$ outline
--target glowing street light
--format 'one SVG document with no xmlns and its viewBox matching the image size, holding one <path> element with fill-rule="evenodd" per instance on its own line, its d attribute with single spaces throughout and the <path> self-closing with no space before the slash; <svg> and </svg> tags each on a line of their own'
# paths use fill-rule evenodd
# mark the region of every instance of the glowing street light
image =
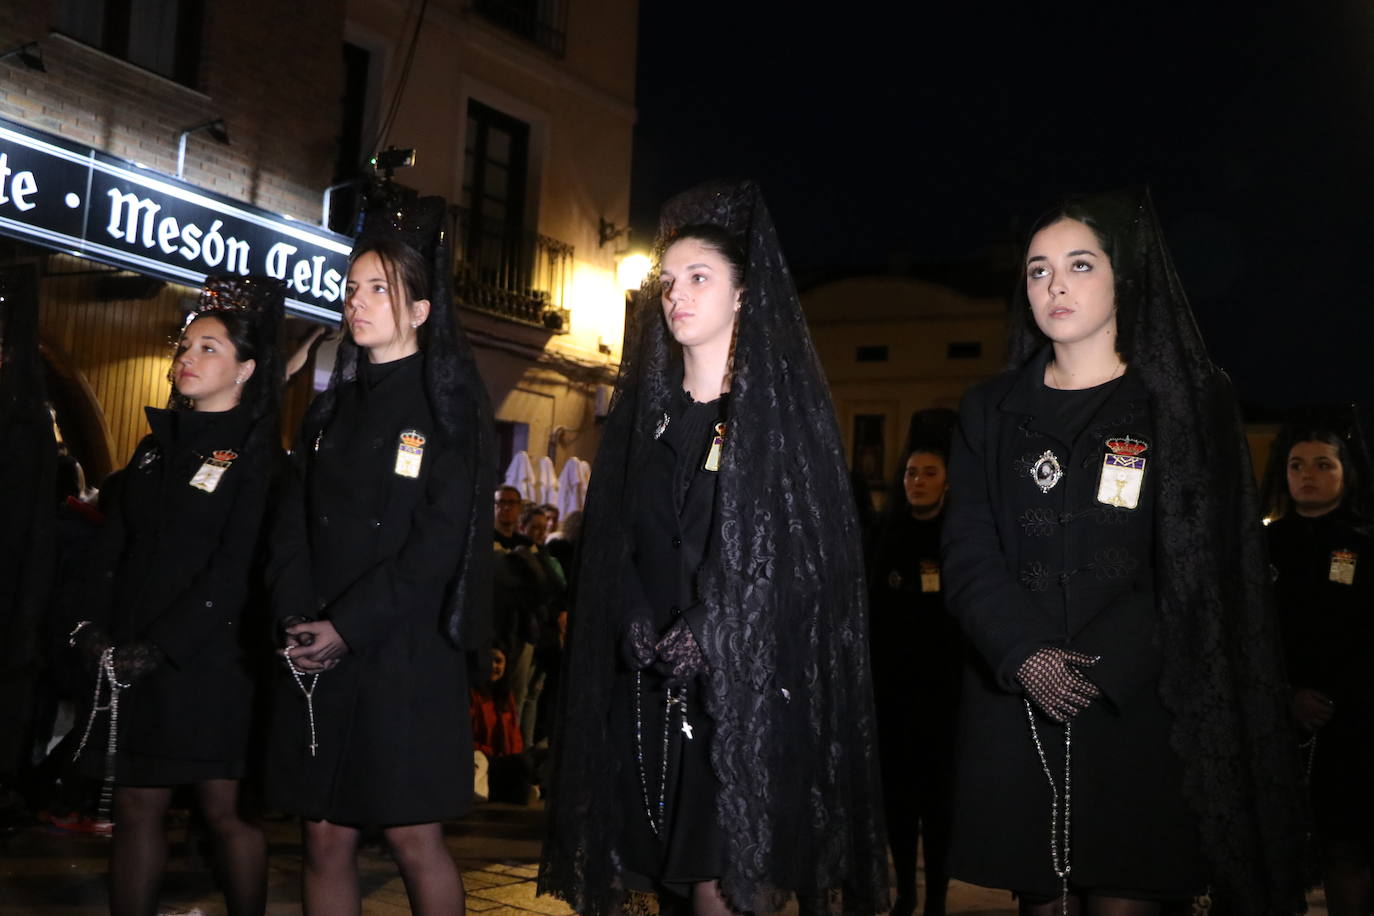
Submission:
<svg viewBox="0 0 1374 916">
<path fill-rule="evenodd" d="M 651 260 L 648 255 L 636 252 L 627 255 L 620 260 L 617 266 L 617 278 L 620 288 L 627 291 L 637 291 L 642 285 L 652 265 Z"/>
</svg>

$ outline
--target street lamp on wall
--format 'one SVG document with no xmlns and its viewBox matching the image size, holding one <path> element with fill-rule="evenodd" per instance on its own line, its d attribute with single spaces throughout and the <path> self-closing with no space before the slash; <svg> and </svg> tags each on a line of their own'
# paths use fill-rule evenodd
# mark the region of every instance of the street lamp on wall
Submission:
<svg viewBox="0 0 1374 916">
<path fill-rule="evenodd" d="M 189 135 L 202 131 L 207 132 L 213 139 L 222 144 L 229 145 L 230 141 L 227 126 L 222 118 L 217 118 L 182 130 L 179 135 L 176 177 L 181 180 L 184 175 L 184 165 L 187 141 Z"/>
<path fill-rule="evenodd" d="M 36 41 L 31 41 L 7 51 L 0 52 L 0 60 L 5 60 L 13 57 L 18 59 L 26 69 L 42 72 L 47 72 L 43 61 L 41 49 Z"/>
<path fill-rule="evenodd" d="M 598 229 L 599 247 L 604 247 L 612 241 L 623 236 L 628 240 L 631 229 L 628 225 L 624 227 L 620 227 L 600 216 Z"/>
</svg>

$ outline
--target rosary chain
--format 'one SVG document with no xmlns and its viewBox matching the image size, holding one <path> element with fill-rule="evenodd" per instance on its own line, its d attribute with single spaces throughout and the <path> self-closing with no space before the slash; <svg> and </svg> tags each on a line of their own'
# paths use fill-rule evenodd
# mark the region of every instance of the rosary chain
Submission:
<svg viewBox="0 0 1374 916">
<path fill-rule="evenodd" d="M 308 689 L 305 684 L 302 673 L 295 665 L 291 657 L 291 646 L 287 646 L 283 653 L 288 667 L 292 676 L 305 699 L 306 703 L 310 736 L 309 749 L 312 757 L 316 756 L 318 746 L 314 711 L 313 706 L 313 695 L 321 674 L 318 672 L 313 675 Z"/>
<path fill-rule="evenodd" d="M 1042 769 L 1051 788 L 1052 800 L 1050 835 L 1050 849 L 1052 865 L 1055 875 L 1061 880 L 1061 914 L 1068 914 L 1068 898 L 1069 876 L 1072 870 L 1070 845 L 1071 827 L 1071 764 L 1072 720 L 1064 722 L 1064 777 L 1062 835 L 1060 829 L 1060 793 L 1055 779 L 1050 770 L 1047 759 L 1039 734 L 1030 700 L 1023 699 L 1031 734 Z"/>
<path fill-rule="evenodd" d="M 667 688 L 665 695 L 664 724 L 662 743 L 657 805 L 658 813 L 656 818 L 650 796 L 644 757 L 642 714 L 642 673 L 635 671 L 635 726 L 636 760 L 642 797 L 649 826 L 656 837 L 660 837 L 665 820 L 666 795 L 672 714 L 674 706 L 679 708 L 683 721 L 683 731 L 690 739 L 690 729 L 686 723 L 686 687 Z"/>
</svg>

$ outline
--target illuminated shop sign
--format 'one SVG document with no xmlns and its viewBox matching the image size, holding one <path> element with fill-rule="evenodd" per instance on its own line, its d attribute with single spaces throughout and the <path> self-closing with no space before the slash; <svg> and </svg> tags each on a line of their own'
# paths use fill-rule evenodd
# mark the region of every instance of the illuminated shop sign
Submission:
<svg viewBox="0 0 1374 916">
<path fill-rule="evenodd" d="M 214 194 L 92 148 L 0 119 L 0 233 L 164 280 L 197 287 L 209 273 L 262 274 L 282 279 L 288 286 L 287 310 L 331 323 L 339 318 L 351 239 Z"/>
</svg>

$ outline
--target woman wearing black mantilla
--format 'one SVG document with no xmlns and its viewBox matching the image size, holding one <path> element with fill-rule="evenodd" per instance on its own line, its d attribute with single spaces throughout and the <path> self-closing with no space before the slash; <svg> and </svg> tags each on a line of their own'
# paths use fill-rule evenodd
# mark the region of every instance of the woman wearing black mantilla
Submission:
<svg viewBox="0 0 1374 916">
<path fill-rule="evenodd" d="M 341 341 L 330 386 L 311 404 L 294 457 L 294 475 L 278 521 L 269 569 L 282 663 L 275 690 L 267 786 L 270 804 L 302 816 L 305 847 L 303 894 L 306 913 L 358 912 L 356 853 L 362 828 L 379 827 L 401 871 L 412 908 L 419 913 L 463 913 L 462 879 L 444 843 L 441 821 L 462 815 L 471 807 L 473 762 L 465 650 L 485 649 L 490 620 L 492 437 L 488 399 L 449 299 L 450 264 L 442 228 L 447 214 L 441 199 L 399 200 L 370 212 L 353 251 L 344 306 L 346 337 Z"/>
<path fill-rule="evenodd" d="M 951 458 L 950 508 L 944 532 L 944 569 L 948 603 L 977 652 L 964 683 L 951 872 L 960 879 L 1019 892 L 1022 913 L 1151 914 L 1181 905 L 1209 888 L 1227 913 L 1290 913 L 1301 905 L 1296 846 L 1300 832 L 1283 669 L 1248 456 L 1228 381 L 1209 359 L 1169 259 L 1147 194 L 1120 193 L 1070 201 L 1046 215 L 1032 231 L 1013 308 L 1012 371 L 968 392 Z"/>
<path fill-rule="evenodd" d="M 698 915 L 773 908 L 788 892 L 809 897 L 844 886 L 847 906 L 872 911 L 886 903 L 886 866 L 880 823 L 862 564 L 857 525 L 833 409 L 769 215 L 754 184 L 704 185 L 665 206 L 658 269 L 646 286 L 588 494 L 578 598 L 571 619 L 555 773 L 540 887 L 594 916 L 615 910 L 629 890 L 660 892 L 661 906 L 687 906 Z"/>
</svg>

